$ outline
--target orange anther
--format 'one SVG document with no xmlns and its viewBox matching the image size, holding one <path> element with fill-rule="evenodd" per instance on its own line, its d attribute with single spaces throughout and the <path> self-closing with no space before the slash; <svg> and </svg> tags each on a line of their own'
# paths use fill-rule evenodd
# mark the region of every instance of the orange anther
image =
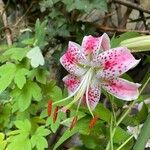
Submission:
<svg viewBox="0 0 150 150">
<path fill-rule="evenodd" d="M 90 129 L 92 129 L 96 123 L 99 117 L 98 116 L 94 116 L 94 118 L 90 121 L 89 126 Z"/>
<path fill-rule="evenodd" d="M 48 103 L 47 109 L 47 113 L 49 117 L 51 116 L 52 108 L 52 100 L 49 100 Z"/>
<path fill-rule="evenodd" d="M 53 118 L 53 122 L 55 123 L 57 119 L 58 113 L 58 106 L 57 106 L 54 111 Z"/>
<path fill-rule="evenodd" d="M 78 118 L 79 117 L 75 116 L 72 121 L 70 126 L 70 130 L 72 130 L 76 123 Z"/>
</svg>

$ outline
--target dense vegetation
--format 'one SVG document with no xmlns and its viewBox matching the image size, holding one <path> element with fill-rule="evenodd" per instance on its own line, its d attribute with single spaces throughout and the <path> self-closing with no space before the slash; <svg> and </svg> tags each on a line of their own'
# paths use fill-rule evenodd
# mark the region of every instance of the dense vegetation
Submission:
<svg viewBox="0 0 150 150">
<path fill-rule="evenodd" d="M 134 146 L 134 150 L 143 150 L 150 136 L 149 129 L 150 123 L 149 107 L 150 101 L 150 52 L 149 54 L 150 46 L 150 35 L 149 10 L 149 2 L 135 0 L 124 2 L 120 0 L 107 1 L 105 0 L 15 0 L 0 0 L 0 150 L 32 150 L 57 149 L 82 150 L 86 149 L 101 150 L 131 150 Z M 103 35 L 105 31 L 111 39 L 110 43 L 112 48 L 121 46 L 125 46 L 129 48 L 136 59 L 141 59 L 140 63 L 134 68 L 123 74 L 123 78 L 133 82 L 141 84 L 139 98 L 130 102 L 122 101 L 106 92 L 102 90 L 100 101 L 93 111 L 95 117 L 94 120 L 86 107 L 80 107 L 76 116 L 77 105 L 73 105 L 66 113 L 59 110 L 64 106 L 68 104 L 71 100 L 58 104 L 58 106 L 51 104 L 68 96 L 67 90 L 62 80 L 68 73 L 59 62 L 60 58 L 66 51 L 69 40 L 81 44 L 83 38 L 87 35 L 92 35 L 96 37 Z M 140 127 L 143 123 L 144 125 L 137 139 L 128 131 L 129 127 Z M 141 38 L 128 43 L 128 39 L 134 38 L 140 36 Z"/>
</svg>

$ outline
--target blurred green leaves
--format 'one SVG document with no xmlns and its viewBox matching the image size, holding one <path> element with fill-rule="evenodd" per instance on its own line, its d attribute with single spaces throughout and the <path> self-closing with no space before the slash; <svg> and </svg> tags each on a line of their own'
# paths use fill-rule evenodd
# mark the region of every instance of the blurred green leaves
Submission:
<svg viewBox="0 0 150 150">
<path fill-rule="evenodd" d="M 12 63 L 7 63 L 3 65 L 0 67 L 0 93 L 1 93 L 9 86 L 13 79 L 15 75 L 16 67 L 16 65 Z"/>
<path fill-rule="evenodd" d="M 32 97 L 34 101 L 40 101 L 42 97 L 41 89 L 38 85 L 37 83 L 28 81 L 23 88 L 23 89 L 16 88 L 13 92 L 12 95 L 14 98 L 14 102 L 15 102 L 17 106 L 17 110 L 18 109 L 21 111 L 25 111 L 30 105 L 32 101 Z"/>
<path fill-rule="evenodd" d="M 7 142 L 4 138 L 5 138 L 5 135 L 2 133 L 0 133 L 0 146 L 1 150 L 5 150 Z"/>
<path fill-rule="evenodd" d="M 9 149 L 7 150 L 32 150 L 35 146 L 37 149 L 38 150 L 43 150 L 48 147 L 47 140 L 44 138 L 51 132 L 43 126 L 38 127 L 35 131 L 32 131 L 32 125 L 30 121 L 26 119 L 27 120 L 21 121 L 17 121 L 16 120 L 15 125 L 18 129 L 13 131 L 9 133 L 9 137 L 8 142 L 9 143 L 7 148 Z"/>
</svg>

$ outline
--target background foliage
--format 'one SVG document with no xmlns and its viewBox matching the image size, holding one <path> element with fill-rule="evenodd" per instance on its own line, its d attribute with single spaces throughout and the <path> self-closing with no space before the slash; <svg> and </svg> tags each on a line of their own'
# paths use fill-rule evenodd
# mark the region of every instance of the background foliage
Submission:
<svg viewBox="0 0 150 150">
<path fill-rule="evenodd" d="M 61 66 L 59 62 L 60 57 L 66 49 L 69 40 L 81 43 L 83 36 L 91 34 L 97 36 L 106 31 L 112 37 L 111 42 L 112 47 L 119 46 L 123 40 L 139 36 L 143 34 L 149 34 L 149 20 L 150 16 L 145 11 L 150 6 L 144 1 L 131 1 L 139 6 L 143 5 L 143 10 L 136 9 L 137 12 L 130 7 L 120 5 L 117 1 L 95 0 L 42 0 L 38 1 L 32 0 L 12 0 L 4 1 L 0 0 L 0 11 L 1 15 L 0 24 L 0 109 L 0 150 L 30 150 L 59 149 L 82 150 L 86 149 L 101 150 L 105 149 L 110 137 L 109 129 L 114 126 L 116 119 L 112 123 L 113 111 L 117 112 L 115 118 L 119 118 L 126 108 L 122 107 L 129 104 L 121 101 L 120 101 L 104 92 L 100 102 L 94 112 L 99 118 L 94 128 L 90 129 L 89 124 L 91 117 L 86 109 L 81 109 L 79 113 L 79 118 L 77 123 L 72 130 L 68 128 L 75 113 L 75 108 L 71 108 L 71 113 L 69 118 L 61 111 L 55 123 L 52 116 L 48 117 L 47 110 L 47 105 L 49 100 L 58 101 L 67 95 L 66 91 L 61 80 L 67 73 Z M 150 92 L 150 85 L 148 85 L 139 97 L 138 103 L 144 102 L 142 109 L 138 111 L 136 105 L 131 109 L 131 113 L 125 118 L 117 128 L 113 139 L 114 149 L 117 149 L 124 141 L 130 137 L 126 127 L 130 125 L 134 126 L 145 122 L 149 111 L 149 105 Z M 139 53 L 134 53 L 135 57 L 141 60 L 140 64 L 134 69 L 123 76 L 129 80 L 145 84 L 144 83 L 148 80 L 150 71 L 150 57 L 149 52 L 143 52 Z M 123 146 L 122 150 L 131 150 L 135 142 L 133 137 L 128 143 Z"/>
</svg>

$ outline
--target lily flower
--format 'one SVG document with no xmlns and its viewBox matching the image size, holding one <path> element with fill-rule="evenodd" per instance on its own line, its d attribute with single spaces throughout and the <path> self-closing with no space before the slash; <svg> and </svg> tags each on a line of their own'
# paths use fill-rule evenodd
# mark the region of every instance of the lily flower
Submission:
<svg viewBox="0 0 150 150">
<path fill-rule="evenodd" d="M 71 98 L 74 99 L 63 109 L 69 109 L 74 103 L 78 103 L 77 111 L 81 103 L 86 104 L 93 117 L 92 111 L 98 103 L 100 99 L 101 92 L 101 88 L 105 90 L 109 93 L 118 98 L 123 100 L 130 101 L 138 98 L 139 93 L 138 88 L 140 86 L 138 83 L 134 83 L 121 78 L 120 77 L 121 75 L 137 65 L 140 60 L 136 60 L 129 50 L 125 47 L 119 47 L 110 49 L 110 40 L 107 34 L 105 32 L 102 36 L 98 37 L 94 37 L 90 35 L 84 37 L 81 46 L 79 44 L 70 41 L 66 52 L 60 59 L 60 61 L 63 66 L 70 74 L 63 78 L 63 80 L 68 90 L 69 96 L 61 100 L 54 103 L 55 104 L 62 102 Z"/>
</svg>

